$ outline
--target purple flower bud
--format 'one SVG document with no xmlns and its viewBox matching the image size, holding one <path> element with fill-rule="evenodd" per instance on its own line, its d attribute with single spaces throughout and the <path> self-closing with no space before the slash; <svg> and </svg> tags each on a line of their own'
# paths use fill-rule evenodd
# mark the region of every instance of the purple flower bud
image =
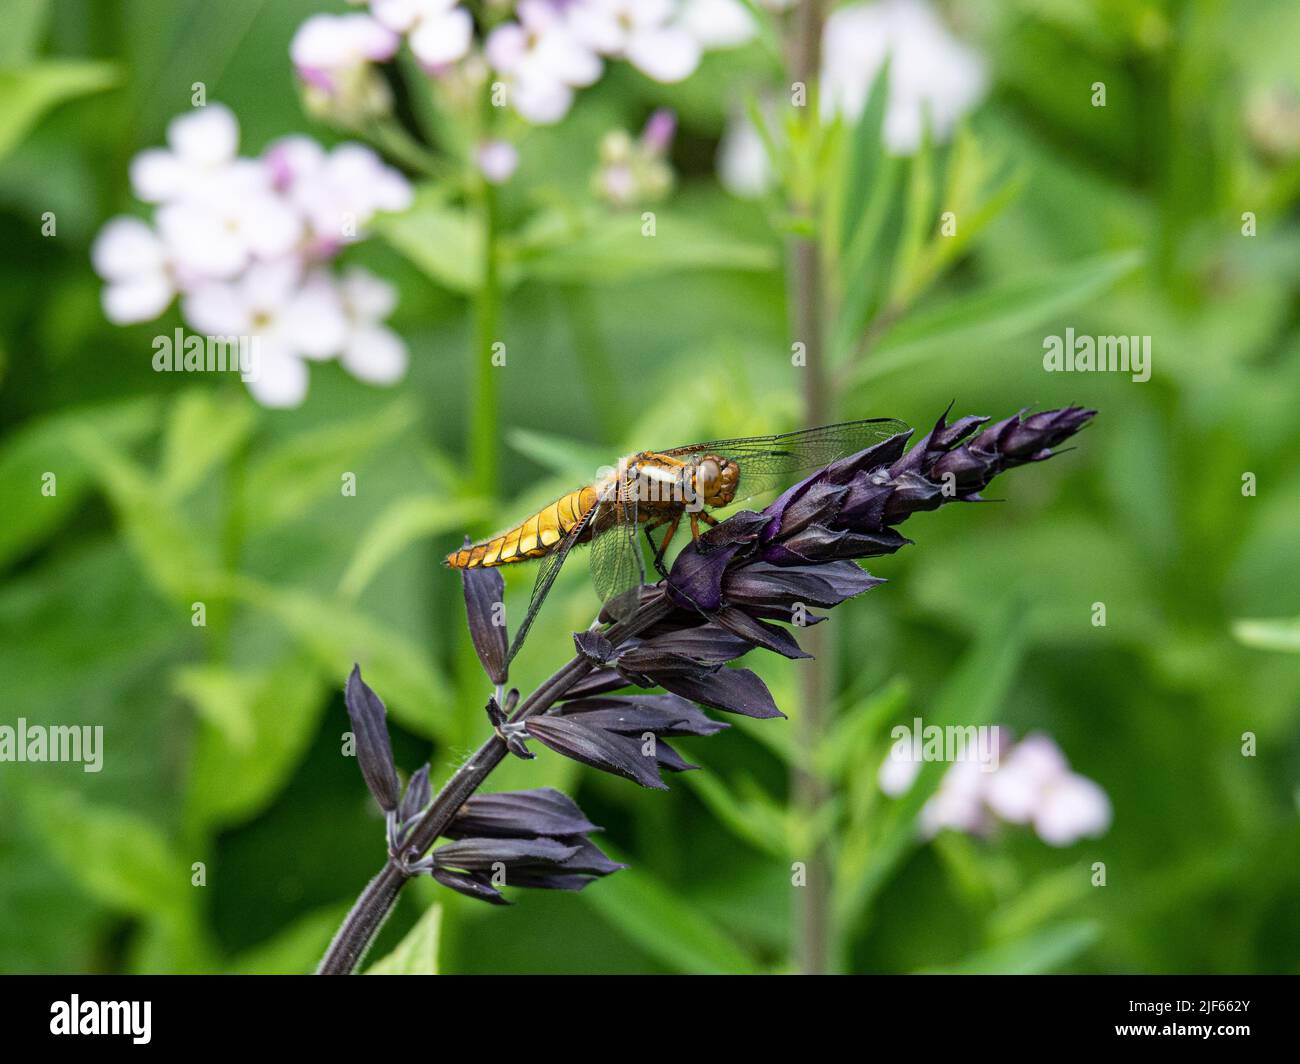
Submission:
<svg viewBox="0 0 1300 1064">
<path fill-rule="evenodd" d="M 491 682 L 497 686 L 505 685 L 508 673 L 508 636 L 504 619 L 504 582 L 498 568 L 461 569 L 469 629 L 476 652 Z"/>
<path fill-rule="evenodd" d="M 354 665 L 345 689 L 345 700 L 356 740 L 356 749 L 359 766 L 368 788 L 379 804 L 387 812 L 396 811 L 399 800 L 399 782 L 386 725 L 386 712 L 384 704 L 362 679 L 358 665 Z"/>
</svg>

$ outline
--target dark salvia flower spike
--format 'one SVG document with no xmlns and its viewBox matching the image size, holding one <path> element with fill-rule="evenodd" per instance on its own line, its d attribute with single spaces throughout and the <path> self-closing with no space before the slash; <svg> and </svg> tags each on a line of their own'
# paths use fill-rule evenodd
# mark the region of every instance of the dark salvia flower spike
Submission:
<svg viewBox="0 0 1300 1064">
<path fill-rule="evenodd" d="M 760 717 L 783 716 L 757 674 L 730 664 L 757 647 L 790 657 L 804 656 L 793 633 L 770 622 L 784 621 L 798 627 L 821 621 L 808 608 L 829 609 L 883 582 L 859 567 L 855 560 L 892 553 L 910 542 L 894 528 L 913 514 L 956 501 L 977 501 L 988 482 L 1005 470 L 1052 457 L 1053 448 L 1088 424 L 1095 411 L 1070 407 L 991 422 L 985 417 L 942 418 L 911 448 L 905 432 L 815 471 L 760 512 L 738 511 L 679 551 L 667 580 L 630 593 L 631 613 L 601 610 L 605 628 L 575 635 L 576 655 L 523 701 L 514 689 L 504 695 L 506 632 L 494 619 L 502 585 L 496 570 L 464 570 L 466 601 L 476 648 L 498 691 L 487 707 L 494 733 L 430 803 L 425 769 L 412 778 L 396 818 L 403 826 L 382 879 L 386 889 L 363 894 L 320 965 L 322 973 L 353 971 L 405 879 L 424 872 L 451 890 L 495 904 L 507 904 L 501 885 L 575 891 L 621 867 L 586 837 L 596 829 L 569 798 L 551 788 L 480 796 L 474 793 L 508 750 L 529 757 L 524 740 L 536 739 L 557 753 L 651 788 L 665 789 L 660 773 L 693 768 L 664 740 L 674 736 L 705 736 L 724 728 L 698 706 Z M 363 773 L 380 804 L 392 812 L 398 791 L 381 703 L 353 671 L 347 688 Z M 664 688 L 665 694 L 625 694 L 628 686 Z M 454 840 L 434 849 L 440 836 Z"/>
<path fill-rule="evenodd" d="M 477 654 L 491 682 L 498 688 L 504 686 L 508 677 L 508 638 L 504 610 L 504 580 L 498 568 L 465 568 L 461 571 L 469 630 Z M 471 544 L 467 537 L 466 546 Z"/>
<path fill-rule="evenodd" d="M 362 680 L 359 666 L 354 664 L 345 689 L 345 700 L 355 736 L 358 763 L 369 790 L 386 813 L 397 810 L 399 802 L 399 782 L 386 723 L 386 710 L 383 702 Z"/>
</svg>

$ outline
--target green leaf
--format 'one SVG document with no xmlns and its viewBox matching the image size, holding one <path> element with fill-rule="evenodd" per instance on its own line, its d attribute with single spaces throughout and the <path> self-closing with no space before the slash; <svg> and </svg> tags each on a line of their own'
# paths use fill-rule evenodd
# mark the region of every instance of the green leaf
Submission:
<svg viewBox="0 0 1300 1064">
<path fill-rule="evenodd" d="M 921 974 L 981 974 L 1022 975 L 1045 974 L 1058 971 L 1095 942 L 1099 934 L 1098 924 L 1091 921 L 1076 921 L 1058 924 L 1014 941 L 995 945 L 971 955 L 952 965 L 924 969 Z"/>
<path fill-rule="evenodd" d="M 249 437 L 256 422 L 256 406 L 244 395 L 220 394 L 208 388 L 196 388 L 181 394 L 170 411 L 164 433 L 160 471 L 163 492 L 171 499 L 181 499 L 196 487 L 213 467 L 227 459 Z"/>
<path fill-rule="evenodd" d="M 406 430 L 415 421 L 415 407 L 405 399 L 395 402 L 377 413 L 298 434 L 269 449 L 249 466 L 245 487 L 246 508 L 250 532 L 280 524 L 301 515 L 322 497 L 339 491 L 342 473 L 356 470 L 358 464 L 369 452 Z"/>
<path fill-rule="evenodd" d="M 4 15 L 4 32 L 0 37 L 0 67 L 12 67 L 30 59 L 36 50 L 47 24 L 50 11 L 50 0 L 6 0 Z"/>
<path fill-rule="evenodd" d="M 1138 267 L 1142 257 L 1138 250 L 1098 255 L 1045 274 L 1039 273 L 983 288 L 925 313 L 915 313 L 888 332 L 869 357 L 856 366 L 852 378 L 858 384 L 947 352 L 960 351 L 1006 341 L 1027 333 L 1049 321 L 1096 298 Z"/>
<path fill-rule="evenodd" d="M 760 852 L 782 861 L 787 860 L 789 855 L 789 824 L 784 809 L 761 792 L 753 779 L 743 777 L 740 784 L 746 791 L 746 796 L 742 797 L 731 790 L 714 775 L 707 771 L 686 773 L 682 777 L 710 809 L 714 816 L 738 838 L 748 843 Z"/>
<path fill-rule="evenodd" d="M 326 701 L 327 690 L 319 670 L 299 659 L 292 659 L 269 670 L 241 672 L 218 666 L 192 666 L 178 670 L 174 688 L 194 705 L 202 719 L 195 744 L 189 787 L 189 813 L 202 826 L 225 825 L 249 819 L 267 806 L 286 783 L 310 744 Z"/>
<path fill-rule="evenodd" d="M 610 214 L 591 218 L 561 241 L 532 250 L 516 258 L 510 275 L 513 280 L 532 279 L 554 282 L 588 284 L 611 284 L 693 270 L 769 271 L 777 268 L 779 260 L 775 246 L 741 239 L 732 232 L 672 211 L 656 210 L 654 235 L 643 235 L 643 223 L 640 214 Z"/>
<path fill-rule="evenodd" d="M 352 662 L 362 663 L 368 683 L 381 694 L 395 720 L 422 735 L 446 740 L 454 711 L 448 695 L 449 684 L 432 659 L 400 632 L 360 612 L 350 603 L 343 603 L 299 589 L 275 587 L 243 576 L 230 579 L 219 591 L 249 603 L 279 621 L 312 657 L 326 676 L 336 676 L 340 687 Z"/>
<path fill-rule="evenodd" d="M 432 904 L 393 951 L 369 967 L 365 975 L 438 975 L 438 956 L 442 911 L 441 904 Z"/>
<path fill-rule="evenodd" d="M 688 974 L 749 974 L 758 970 L 754 960 L 704 913 L 657 881 L 643 869 L 633 867 L 603 879 L 582 893 L 582 897 L 641 948 L 675 971 Z"/>
<path fill-rule="evenodd" d="M 1010 596 L 986 622 L 976 643 L 967 652 L 933 704 L 920 712 L 927 726 L 968 725 L 980 726 L 991 724 L 1010 692 L 1024 649 L 1023 606 Z M 949 765 L 941 762 L 926 762 L 910 790 L 888 806 L 876 832 L 853 830 L 846 841 L 836 875 L 836 907 L 846 927 L 859 917 L 908 852 L 918 843 L 917 820 L 922 807 L 937 787 Z"/>
<path fill-rule="evenodd" d="M 29 132 L 45 113 L 65 101 L 109 88 L 118 81 L 117 67 L 110 63 L 72 60 L 58 60 L 0 69 L 0 159 L 8 154 Z"/>
<path fill-rule="evenodd" d="M 69 442 L 84 463 L 93 471 L 116 513 L 125 537 L 144 573 L 159 592 L 175 601 L 188 603 L 206 589 L 216 577 L 217 566 L 214 548 L 158 490 L 145 470 L 129 458 L 89 425 L 74 425 L 68 432 Z"/>
<path fill-rule="evenodd" d="M 1233 622 L 1232 629 L 1234 637 L 1243 644 L 1256 649 L 1300 653 L 1300 617 L 1290 619 L 1239 619 Z"/>
<path fill-rule="evenodd" d="M 111 908 L 142 917 L 158 915 L 181 919 L 189 910 L 192 893 L 190 860 L 180 858 L 154 823 L 125 810 L 94 804 L 69 791 L 40 790 L 29 793 L 26 811 L 37 834 L 43 838 L 51 852 L 87 894 Z"/>
<path fill-rule="evenodd" d="M 314 971 L 348 910 L 347 904 L 327 906 L 308 914 L 268 940 L 234 957 L 226 966 L 227 974 L 256 975 L 306 975 Z"/>
<path fill-rule="evenodd" d="M 479 499 L 448 501 L 445 497 L 430 495 L 412 495 L 394 501 L 372 522 L 362 535 L 339 585 L 339 594 L 346 598 L 356 599 L 385 565 L 412 544 L 428 537 L 463 528 L 483 517 L 487 509 L 485 501 Z"/>
<path fill-rule="evenodd" d="M 607 450 L 562 435 L 525 429 L 514 429 L 507 432 L 506 439 L 511 448 L 553 473 L 561 476 L 594 479 L 596 471 L 603 466 L 609 465 L 611 457 Z"/>
<path fill-rule="evenodd" d="M 426 186 L 410 210 L 398 215 L 382 215 L 372 224 L 373 230 L 438 285 L 460 293 L 469 293 L 475 291 L 482 273 L 482 234 L 474 220 L 464 209 L 448 204 L 442 192 Z"/>
<path fill-rule="evenodd" d="M 41 541 L 73 513 L 95 482 L 89 464 L 69 441 L 69 432 L 76 425 L 87 425 L 116 447 L 131 447 L 155 430 L 158 419 L 158 405 L 153 399 L 138 399 L 114 405 L 77 408 L 29 423 L 12 434 L 0 451 L 0 511 L 5 517 L 0 523 L 0 564 L 4 564 Z M 43 475 L 53 472 L 55 495 L 42 494 Z"/>
</svg>

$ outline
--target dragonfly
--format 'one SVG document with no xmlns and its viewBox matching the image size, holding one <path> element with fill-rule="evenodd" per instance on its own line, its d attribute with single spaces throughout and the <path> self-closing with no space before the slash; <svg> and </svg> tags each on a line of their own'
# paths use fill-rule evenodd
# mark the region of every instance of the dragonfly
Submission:
<svg viewBox="0 0 1300 1064">
<path fill-rule="evenodd" d="M 644 561 L 637 532 L 642 529 L 653 553 L 655 570 L 666 579 L 665 554 L 684 520 L 688 523 L 692 540 L 700 536 L 700 525 L 715 526 L 719 520 L 709 512 L 789 485 L 801 474 L 910 430 L 901 420 L 879 418 L 853 421 L 775 435 L 724 439 L 632 454 L 599 471 L 594 481 L 569 492 L 511 528 L 447 554 L 444 564 L 455 569 L 490 568 L 541 560 L 525 618 L 517 630 L 506 660 L 514 659 L 565 561 L 578 544 L 591 544 L 590 573 L 601 602 L 616 601 L 645 582 Z M 662 529 L 657 543 L 652 534 Z"/>
</svg>

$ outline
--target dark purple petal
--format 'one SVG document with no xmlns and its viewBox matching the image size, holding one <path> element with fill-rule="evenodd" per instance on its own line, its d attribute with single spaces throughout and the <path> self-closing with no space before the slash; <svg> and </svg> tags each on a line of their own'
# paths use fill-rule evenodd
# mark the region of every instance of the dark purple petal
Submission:
<svg viewBox="0 0 1300 1064">
<path fill-rule="evenodd" d="M 567 796 L 551 787 L 531 790 L 474 795 L 465 802 L 444 832 L 445 837 L 456 839 L 476 836 L 496 838 L 575 835 L 599 829 L 588 820 L 576 804 Z"/>
<path fill-rule="evenodd" d="M 536 867 L 556 865 L 579 853 L 579 846 L 548 837 L 526 838 L 469 837 L 435 848 L 431 854 L 435 867 L 456 869 L 469 872 L 492 872 L 495 865 Z"/>
<path fill-rule="evenodd" d="M 734 607 L 725 607 L 712 615 L 712 622 L 730 631 L 739 637 L 754 645 L 793 659 L 812 657 L 802 650 L 794 636 L 787 630 L 755 619 L 742 610 Z"/>
<path fill-rule="evenodd" d="M 512 871 L 509 875 L 509 886 L 533 889 L 548 889 L 579 892 L 591 883 L 595 882 L 598 877 L 579 874 L 555 873 L 535 871 Z"/>
<path fill-rule="evenodd" d="M 741 549 L 741 544 L 734 544 L 704 553 L 697 549 L 698 540 L 683 549 L 673 563 L 667 582 L 667 588 L 674 601 L 685 607 L 705 611 L 717 609 L 722 603 L 721 583 L 728 566 Z"/>
<path fill-rule="evenodd" d="M 581 717 L 545 716 L 530 718 L 524 723 L 528 733 L 556 752 L 596 768 L 631 780 L 647 788 L 668 789 L 659 777 L 655 760 L 641 753 L 641 744 L 633 738 L 584 724 Z"/>
<path fill-rule="evenodd" d="M 573 636 L 576 649 L 580 655 L 595 665 L 604 665 L 614 654 L 614 646 L 602 633 L 592 630 L 576 633 Z"/>
<path fill-rule="evenodd" d="M 436 867 L 431 870 L 431 877 L 443 885 L 464 895 L 498 905 L 509 905 L 510 903 L 491 883 L 489 877 L 480 873 L 467 874 Z"/>
<path fill-rule="evenodd" d="M 557 711 L 564 716 L 580 716 L 585 723 L 625 735 L 641 735 L 648 731 L 663 736 L 697 735 L 706 737 L 730 726 L 724 723 L 713 720 L 684 698 L 671 694 L 653 694 L 589 698 L 563 703 Z"/>
<path fill-rule="evenodd" d="M 792 535 L 814 523 L 829 524 L 838 513 L 849 492 L 848 486 L 832 484 L 824 480 L 810 482 L 804 492 L 784 508 L 776 535 L 782 538 Z"/>
<path fill-rule="evenodd" d="M 724 584 L 724 591 L 728 602 L 744 607 L 771 607 L 783 610 L 788 619 L 790 607 L 799 604 L 830 608 L 883 582 L 850 561 L 840 560 L 815 565 L 777 566 L 762 561 L 750 563 L 729 573 Z"/>
<path fill-rule="evenodd" d="M 629 686 L 629 681 L 613 668 L 604 668 L 592 671 L 567 690 L 566 697 L 575 698 L 603 694 L 623 689 Z"/>
<path fill-rule="evenodd" d="M 835 531 L 818 526 L 812 526 L 788 540 L 770 544 L 763 551 L 763 560 L 778 565 L 804 565 L 810 562 L 826 562 L 834 560 L 877 556 L 894 552 L 911 542 L 892 529 L 865 532 Z"/>
<path fill-rule="evenodd" d="M 672 692 L 708 707 L 758 718 L 785 717 L 775 705 L 768 690 L 761 680 L 750 670 L 723 666 L 709 672 L 692 676 L 684 675 L 667 676 L 660 678 L 659 685 Z"/>
<path fill-rule="evenodd" d="M 559 861 L 557 866 L 567 872 L 599 876 L 604 876 L 629 867 L 625 864 L 613 861 L 593 842 L 584 836 L 580 836 L 561 840 L 575 847 L 575 853 Z"/>
<path fill-rule="evenodd" d="M 678 752 L 662 739 L 657 739 L 655 747 L 657 761 L 662 768 L 668 771 L 681 772 L 698 769 L 700 767 L 685 761 Z"/>
<path fill-rule="evenodd" d="M 461 569 L 468 624 L 473 644 L 486 673 L 494 685 L 501 686 L 506 682 L 508 669 L 507 655 L 508 641 L 504 607 L 504 582 L 498 567 L 480 567 Z M 466 547 L 471 544 L 466 538 Z"/>
<path fill-rule="evenodd" d="M 408 821 L 429 805 L 432 800 L 432 790 L 429 777 L 430 766 L 427 762 L 409 780 L 399 806 L 398 815 L 402 822 Z"/>
<path fill-rule="evenodd" d="M 385 812 L 396 811 L 399 801 L 399 783 L 386 724 L 386 711 L 383 703 L 361 678 L 359 667 L 355 664 L 345 687 L 345 701 L 353 727 L 359 766 L 368 788 Z"/>
<path fill-rule="evenodd" d="M 686 656 L 703 663 L 721 663 L 731 661 L 742 656 L 752 649 L 752 644 L 739 636 L 711 624 L 701 624 L 698 614 L 690 618 L 694 626 L 661 633 L 632 646 L 646 650 Z"/>
<path fill-rule="evenodd" d="M 660 649 L 649 644 L 641 644 L 629 647 L 621 652 L 616 660 L 619 671 L 641 687 L 654 686 L 658 677 L 682 674 L 695 674 L 710 668 L 712 663 L 701 662 L 689 654 Z"/>
</svg>

